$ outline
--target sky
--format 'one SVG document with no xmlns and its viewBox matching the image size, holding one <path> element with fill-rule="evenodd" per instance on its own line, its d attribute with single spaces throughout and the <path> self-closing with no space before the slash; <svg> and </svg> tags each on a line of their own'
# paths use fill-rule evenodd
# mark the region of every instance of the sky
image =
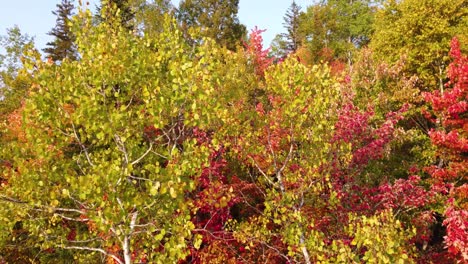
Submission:
<svg viewBox="0 0 468 264">
<path fill-rule="evenodd" d="M 0 0 L 0 35 L 6 35 L 6 29 L 18 25 L 22 33 L 35 37 L 35 44 L 38 49 L 43 49 L 52 38 L 46 34 L 54 27 L 56 18 L 52 13 L 56 9 L 56 5 L 62 0 Z M 240 0 L 238 17 L 241 23 L 247 26 L 249 31 L 256 26 L 260 29 L 267 29 L 263 34 L 264 46 L 269 46 L 271 42 L 276 35 L 285 31 L 283 24 L 283 17 L 293 0 Z M 315 0 L 296 0 L 296 3 L 301 6 L 304 12 L 308 6 L 313 4 Z M 93 7 L 100 0 L 88 0 Z M 177 6 L 180 0 L 171 0 Z"/>
</svg>

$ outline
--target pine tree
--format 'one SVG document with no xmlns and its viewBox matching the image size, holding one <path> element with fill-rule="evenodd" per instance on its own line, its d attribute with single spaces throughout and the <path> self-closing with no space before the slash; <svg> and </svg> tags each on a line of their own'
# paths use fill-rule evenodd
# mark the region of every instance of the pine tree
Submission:
<svg viewBox="0 0 468 264">
<path fill-rule="evenodd" d="M 300 22 L 301 6 L 297 5 L 295 1 L 293 1 L 286 13 L 284 17 L 284 21 L 283 26 L 287 29 L 287 33 L 280 34 L 285 41 L 286 46 L 285 47 L 286 51 L 291 52 L 295 52 L 299 47 L 301 43 L 301 39 L 299 31 L 300 26 Z"/>
<path fill-rule="evenodd" d="M 61 61 L 66 58 L 73 60 L 77 59 L 77 54 L 76 49 L 74 43 L 75 38 L 70 28 L 69 23 L 70 19 L 73 14 L 74 6 L 71 0 L 62 0 L 61 4 L 57 4 L 57 10 L 52 12 L 57 18 L 55 27 L 47 34 L 56 38 L 51 42 L 49 42 L 45 45 L 50 46 L 42 50 L 48 55 L 46 56 L 50 58 L 54 61 Z"/>
<path fill-rule="evenodd" d="M 284 19 L 283 25 L 286 29 L 287 33 L 277 34 L 273 40 L 271 46 L 272 51 L 272 55 L 278 58 L 285 58 L 289 54 L 297 51 L 302 43 L 302 37 L 300 33 L 301 19 L 301 8 L 294 0 L 292 3 L 288 9 L 283 19 Z"/>
<path fill-rule="evenodd" d="M 183 30 L 192 27 L 200 27 L 203 31 L 204 36 L 212 38 L 219 44 L 226 47 L 231 50 L 235 50 L 245 36 L 246 34 L 246 27 L 240 23 L 237 16 L 239 3 L 239 0 L 227 0 L 223 1 L 215 0 L 184 0 L 180 2 L 178 13 L 178 18 L 182 25 Z"/>
</svg>

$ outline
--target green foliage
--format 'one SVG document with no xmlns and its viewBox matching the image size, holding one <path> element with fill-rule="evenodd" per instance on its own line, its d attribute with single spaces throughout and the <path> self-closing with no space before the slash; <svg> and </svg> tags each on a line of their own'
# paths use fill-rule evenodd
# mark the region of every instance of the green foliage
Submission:
<svg viewBox="0 0 468 264">
<path fill-rule="evenodd" d="M 136 26 L 135 21 L 135 14 L 136 14 L 134 5 L 137 4 L 137 1 L 131 0 L 101 0 L 101 5 L 97 8 L 98 20 L 102 22 L 110 23 L 117 22 L 123 27 L 128 30 L 134 30 Z"/>
<path fill-rule="evenodd" d="M 14 153 L 28 146 L 26 155 L 11 156 L 12 166 L 16 169 L 8 180 L 8 188 L 1 189 L 2 205 L 0 210 L 2 234 L 9 234 L 14 223 L 21 222 L 28 235 L 28 243 L 44 250 L 49 249 L 70 252 L 80 261 L 97 253 L 122 263 L 134 253 L 139 258 L 145 257 L 153 263 L 167 263 L 183 258 L 187 253 L 186 242 L 191 236 L 193 225 L 190 220 L 191 205 L 185 202 L 184 194 L 194 188 L 193 180 L 207 159 L 207 151 L 189 136 L 192 127 L 205 127 L 218 107 L 210 98 L 218 81 L 212 73 L 219 61 L 210 41 L 194 51 L 185 45 L 181 34 L 170 19 L 166 19 L 164 32 L 152 39 L 132 35 L 120 27 L 102 23 L 94 28 L 89 11 L 78 14 L 75 23 L 78 48 L 82 58 L 78 61 L 63 61 L 60 66 L 37 62 L 38 70 L 33 80 L 36 84 L 27 100 L 24 115 L 27 145 L 18 143 L 11 146 Z M 144 132 L 145 128 L 158 133 L 152 135 Z M 84 255 L 73 253 L 81 250 Z"/>
<path fill-rule="evenodd" d="M 4 50 L 6 54 L 0 54 L 0 67 L 1 71 L 11 75 L 15 75 L 21 66 L 21 57 L 26 50 L 33 44 L 34 38 L 27 35 L 23 35 L 20 30 L 18 26 L 14 26 L 14 27 L 7 29 L 7 35 L 4 36 L 0 36 L 0 45 Z"/>
<path fill-rule="evenodd" d="M 224 1 L 210 0 L 184 0 L 180 2 L 177 16 L 182 25 L 182 28 L 187 31 L 190 27 L 201 28 L 202 36 L 214 39 L 220 46 L 224 46 L 231 50 L 236 50 L 246 34 L 246 27 L 240 23 L 237 16 L 238 10 L 239 0 L 228 0 Z"/>
<path fill-rule="evenodd" d="M 135 15 L 135 20 L 138 27 L 142 30 L 145 35 L 156 35 L 160 33 L 164 30 L 164 24 L 165 14 L 172 13 L 174 9 L 172 5 L 170 0 L 166 0 L 148 1 L 138 0 L 135 4 L 136 8 L 135 9 L 139 11 Z"/>
<path fill-rule="evenodd" d="M 415 263 L 409 257 L 414 249 L 408 244 L 408 240 L 415 235 L 416 230 L 405 230 L 400 221 L 395 219 L 392 211 L 385 211 L 370 217 L 362 216 L 358 217 L 351 215 L 350 218 L 351 223 L 348 231 L 350 236 L 354 237 L 351 243 L 352 246 L 356 246 L 354 249 L 358 258 L 354 257 L 356 261 L 361 260 L 367 263 Z M 364 250 L 365 254 L 361 255 L 361 250 Z M 338 259 L 343 256 L 341 255 Z"/>
<path fill-rule="evenodd" d="M 323 60 L 337 59 L 348 62 L 350 65 L 354 60 L 354 54 L 355 50 L 364 46 L 369 42 L 373 29 L 373 24 L 375 8 L 372 1 L 368 0 L 328 0 L 308 7 L 301 20 L 301 24 L 300 29 L 304 36 L 304 44 L 307 48 L 315 57 L 314 63 Z"/>
<path fill-rule="evenodd" d="M 453 36 L 459 35 L 461 39 L 466 39 L 466 28 L 468 28 L 468 7 L 465 0 L 443 0 L 439 1 L 425 0 L 407 0 L 399 1 L 391 0 L 386 2 L 384 7 L 377 14 L 375 25 L 375 33 L 372 38 L 371 46 L 375 51 L 378 58 L 391 64 L 399 60 L 401 55 L 406 55 L 405 72 L 409 75 L 417 75 L 419 80 L 418 87 L 424 90 L 432 90 L 440 88 L 444 84 L 445 73 L 449 60 L 448 54 L 450 41 Z"/>
<path fill-rule="evenodd" d="M 16 26 L 7 30 L 7 36 L 0 36 L 0 45 L 5 50 L 6 54 L 0 54 L 0 113 L 3 122 L 6 115 L 19 107 L 21 101 L 24 97 L 29 84 L 27 80 L 18 72 L 21 70 L 21 58 L 26 51 L 33 48 L 33 39 L 27 35 L 22 35 L 20 29 Z"/>
</svg>

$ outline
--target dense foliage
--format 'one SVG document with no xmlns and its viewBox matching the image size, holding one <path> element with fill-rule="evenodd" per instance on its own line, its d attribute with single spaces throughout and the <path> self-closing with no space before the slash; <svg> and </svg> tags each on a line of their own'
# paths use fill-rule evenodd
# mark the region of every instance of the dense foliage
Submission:
<svg viewBox="0 0 468 264">
<path fill-rule="evenodd" d="M 240 23 L 237 15 L 239 7 L 239 0 L 226 0 L 222 1 L 212 0 L 181 0 L 179 6 L 177 16 L 181 22 L 182 29 L 186 30 L 192 27 L 198 27 L 202 30 L 201 36 L 208 37 L 214 39 L 220 46 L 224 46 L 231 50 L 235 50 L 247 32 L 245 26 Z"/>
<path fill-rule="evenodd" d="M 373 13 L 396 15 L 387 8 L 410 5 L 411 1 L 390 1 L 382 6 L 369 1 L 336 1 L 318 3 L 301 16 L 296 5 L 294 16 L 299 19 L 299 30 L 308 23 L 322 22 L 332 26 L 325 35 L 319 34 L 317 24 L 311 24 L 305 35 L 296 34 L 291 20 L 290 44 L 302 45 L 283 58 L 271 57 L 269 49 L 263 47 L 261 30 L 255 29 L 242 41 L 243 27 L 235 18 L 238 1 L 226 1 L 225 12 L 210 17 L 190 4 L 209 1 L 183 1 L 178 21 L 167 1 L 148 3 L 128 1 L 129 6 L 141 6 L 141 10 L 128 9 L 131 19 L 122 17 L 117 3 L 101 6 L 99 24 L 90 10 L 80 8 L 69 23 L 78 55 L 75 60 L 65 59 L 59 63 L 41 58 L 28 38 L 15 29 L 2 42 L 10 52 L 2 58 L 2 106 L 0 136 L 0 263 L 364 263 L 462 263 L 468 261 L 468 205 L 467 201 L 468 149 L 468 58 L 463 52 L 464 34 L 454 35 L 444 58 L 447 64 L 442 86 L 428 81 L 421 94 L 418 70 L 411 71 L 413 60 L 429 61 L 411 54 L 394 61 L 380 60 L 387 50 L 379 47 L 382 27 L 372 36 Z M 224 20 L 229 27 L 219 33 L 208 25 Z M 426 78 L 428 71 L 422 71 L 420 78 Z M 331 51 L 328 57 L 322 57 L 327 49 Z M 369 41 L 375 45 L 365 48 Z"/>
</svg>

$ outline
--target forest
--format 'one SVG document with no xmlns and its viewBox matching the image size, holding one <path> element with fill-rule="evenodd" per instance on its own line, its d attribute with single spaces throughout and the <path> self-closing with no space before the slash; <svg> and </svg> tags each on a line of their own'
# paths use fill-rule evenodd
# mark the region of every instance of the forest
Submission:
<svg viewBox="0 0 468 264">
<path fill-rule="evenodd" d="M 188 263 L 438 263 L 468 263 L 468 2 L 464 0 L 321 0 L 303 8 L 293 1 L 282 17 L 285 32 L 276 36 L 270 47 L 262 42 L 263 28 L 247 29 L 238 18 L 239 0 L 183 0 L 176 6 L 168 0 L 101 0 L 97 9 L 82 1 L 62 0 L 53 11 L 57 23 L 48 34 L 53 38 L 42 51 L 35 47 L 33 39 L 14 26 L 0 40 L 3 52 L 0 56 L 0 263 Z"/>
</svg>

